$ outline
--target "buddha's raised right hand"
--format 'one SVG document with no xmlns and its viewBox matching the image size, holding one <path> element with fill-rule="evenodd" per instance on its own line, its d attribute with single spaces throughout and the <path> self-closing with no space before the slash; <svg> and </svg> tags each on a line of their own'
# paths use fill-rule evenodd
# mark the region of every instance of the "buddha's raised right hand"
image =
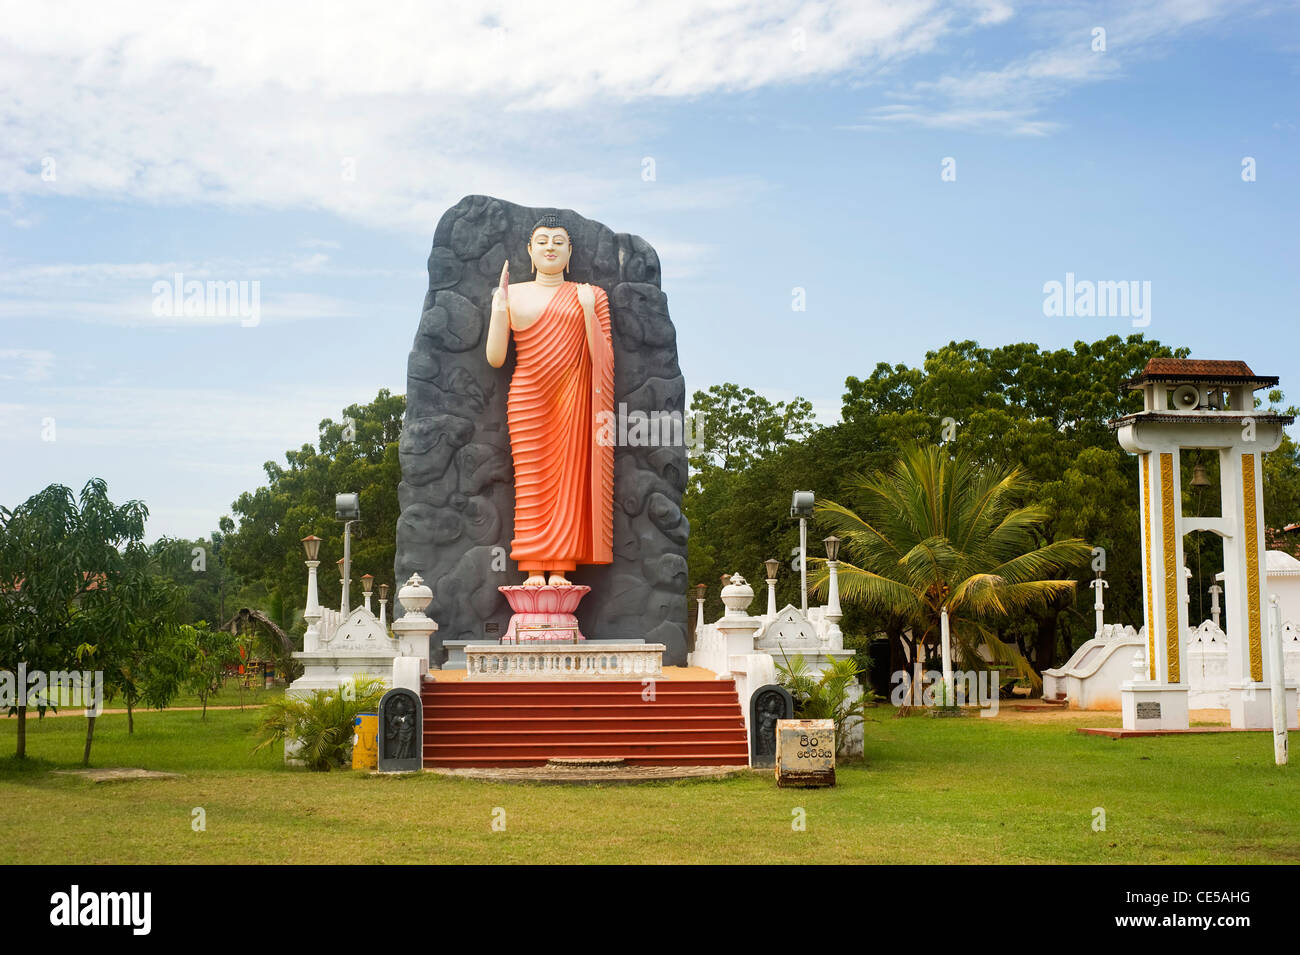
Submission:
<svg viewBox="0 0 1300 955">
<path fill-rule="evenodd" d="M 507 259 L 503 265 L 498 287 L 494 290 L 492 304 L 493 310 L 503 309 L 508 311 L 508 296 L 509 274 L 508 270 L 509 264 Z"/>
</svg>

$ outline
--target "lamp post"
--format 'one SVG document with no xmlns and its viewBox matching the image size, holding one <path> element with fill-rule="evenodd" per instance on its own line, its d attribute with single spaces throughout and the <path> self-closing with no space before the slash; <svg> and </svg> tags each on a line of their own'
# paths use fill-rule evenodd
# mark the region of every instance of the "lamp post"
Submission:
<svg viewBox="0 0 1300 955">
<path fill-rule="evenodd" d="M 321 539 L 312 534 L 301 540 L 307 560 L 305 562 L 308 569 L 308 579 L 307 602 L 304 617 L 308 625 L 307 632 L 304 636 L 304 649 L 315 649 L 315 641 L 319 633 L 318 623 L 322 615 L 318 592 L 318 571 L 319 563 L 318 556 Z"/>
<path fill-rule="evenodd" d="M 339 574 L 341 597 L 340 607 L 342 612 L 346 617 L 347 611 L 347 594 L 344 565 L 345 563 L 345 558 L 340 558 L 337 563 Z"/>
<path fill-rule="evenodd" d="M 838 555 L 841 543 L 840 539 L 832 535 L 823 540 L 827 555 L 828 581 L 828 601 L 825 610 L 825 618 L 828 625 L 826 629 L 826 643 L 838 649 L 842 644 L 842 636 L 838 625 L 842 617 L 839 597 L 838 578 Z"/>
<path fill-rule="evenodd" d="M 839 599 L 838 576 L 838 556 L 841 540 L 833 535 L 822 540 L 826 548 L 829 577 L 828 591 L 827 618 L 837 622 L 842 616 Z"/>
<path fill-rule="evenodd" d="M 344 521 L 344 547 L 341 608 L 344 618 L 349 612 L 349 594 L 351 574 L 350 530 L 352 524 L 360 520 L 359 493 L 338 493 L 335 498 L 336 512 L 336 520 Z"/>
<path fill-rule="evenodd" d="M 374 577 L 370 574 L 366 574 L 361 577 L 363 589 L 364 606 L 367 612 L 373 612 L 371 606 L 371 599 L 373 591 L 373 585 Z"/>
<path fill-rule="evenodd" d="M 776 559 L 770 559 L 765 561 L 767 592 L 767 614 L 768 618 L 774 618 L 777 612 L 776 605 L 776 591 L 777 575 L 780 565 L 780 561 Z"/>
<path fill-rule="evenodd" d="M 793 495 L 790 513 L 792 518 L 798 518 L 800 523 L 799 566 L 801 590 L 801 611 L 806 615 L 808 611 L 808 606 L 806 561 L 807 551 L 807 518 L 812 515 L 814 504 L 814 491 L 795 491 Z"/>
<path fill-rule="evenodd" d="M 697 634 L 705 624 L 704 611 L 704 602 L 707 585 L 700 583 L 695 586 L 697 605 L 697 615 L 696 628 Z"/>
<path fill-rule="evenodd" d="M 386 629 L 387 624 L 386 613 L 386 609 L 387 595 L 389 587 L 387 584 L 381 584 L 379 589 L 380 597 L 379 619 L 380 625 Z"/>
<path fill-rule="evenodd" d="M 1221 629 L 1220 619 L 1221 613 L 1220 596 L 1224 590 L 1217 582 L 1208 589 L 1212 599 L 1211 614 L 1216 629 Z"/>
</svg>

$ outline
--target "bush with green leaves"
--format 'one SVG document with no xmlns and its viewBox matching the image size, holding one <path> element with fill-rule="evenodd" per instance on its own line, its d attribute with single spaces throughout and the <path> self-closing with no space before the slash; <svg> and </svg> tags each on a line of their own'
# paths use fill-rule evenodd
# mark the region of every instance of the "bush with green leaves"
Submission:
<svg viewBox="0 0 1300 955">
<path fill-rule="evenodd" d="M 359 674 L 353 681 L 330 690 L 316 690 L 306 697 L 286 697 L 266 703 L 259 729 L 261 740 L 253 752 L 259 751 L 278 742 L 296 739 L 299 748 L 291 755 L 313 771 L 325 771 L 346 766 L 350 761 L 355 718 L 363 712 L 375 712 L 387 687 L 381 679 Z"/>
<path fill-rule="evenodd" d="M 787 658 L 784 665 L 776 663 L 780 683 L 790 692 L 794 702 L 795 717 L 801 719 L 824 719 L 833 721 L 837 752 L 843 752 L 848 746 L 850 720 L 855 717 L 865 719 L 865 707 L 868 702 L 868 694 L 855 698 L 852 692 L 861 671 L 855 657 L 851 656 L 832 660 L 829 667 L 819 674 L 811 669 L 801 654 L 796 654 L 792 659 Z"/>
</svg>

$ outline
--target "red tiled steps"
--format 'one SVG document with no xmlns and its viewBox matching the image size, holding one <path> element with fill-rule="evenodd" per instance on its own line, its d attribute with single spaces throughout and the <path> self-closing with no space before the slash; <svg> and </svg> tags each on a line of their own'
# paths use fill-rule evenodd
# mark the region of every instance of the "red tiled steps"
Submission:
<svg viewBox="0 0 1300 955">
<path fill-rule="evenodd" d="M 424 723 L 424 764 L 431 766 L 487 767 L 542 766 L 552 757 L 620 757 L 632 765 L 747 765 L 748 757 L 744 724 L 733 681 L 655 681 L 653 699 L 643 699 L 647 686 L 641 681 L 428 682 L 423 685 Z"/>
</svg>

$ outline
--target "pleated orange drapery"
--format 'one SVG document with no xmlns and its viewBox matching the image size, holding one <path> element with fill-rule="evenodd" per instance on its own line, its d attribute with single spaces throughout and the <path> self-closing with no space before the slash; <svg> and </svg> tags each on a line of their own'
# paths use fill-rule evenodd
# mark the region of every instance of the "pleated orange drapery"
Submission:
<svg viewBox="0 0 1300 955">
<path fill-rule="evenodd" d="M 515 476 L 515 518 L 511 557 L 525 571 L 570 571 L 580 564 L 599 564 L 612 562 L 613 442 L 606 438 L 613 429 L 600 425 L 613 420 L 613 355 L 608 297 L 603 289 L 593 286 L 597 324 L 594 353 L 588 346 L 585 320 L 575 283 L 567 282 L 556 292 L 538 319 L 521 331 L 513 331 L 517 359 L 507 401 L 507 418 Z"/>
</svg>

